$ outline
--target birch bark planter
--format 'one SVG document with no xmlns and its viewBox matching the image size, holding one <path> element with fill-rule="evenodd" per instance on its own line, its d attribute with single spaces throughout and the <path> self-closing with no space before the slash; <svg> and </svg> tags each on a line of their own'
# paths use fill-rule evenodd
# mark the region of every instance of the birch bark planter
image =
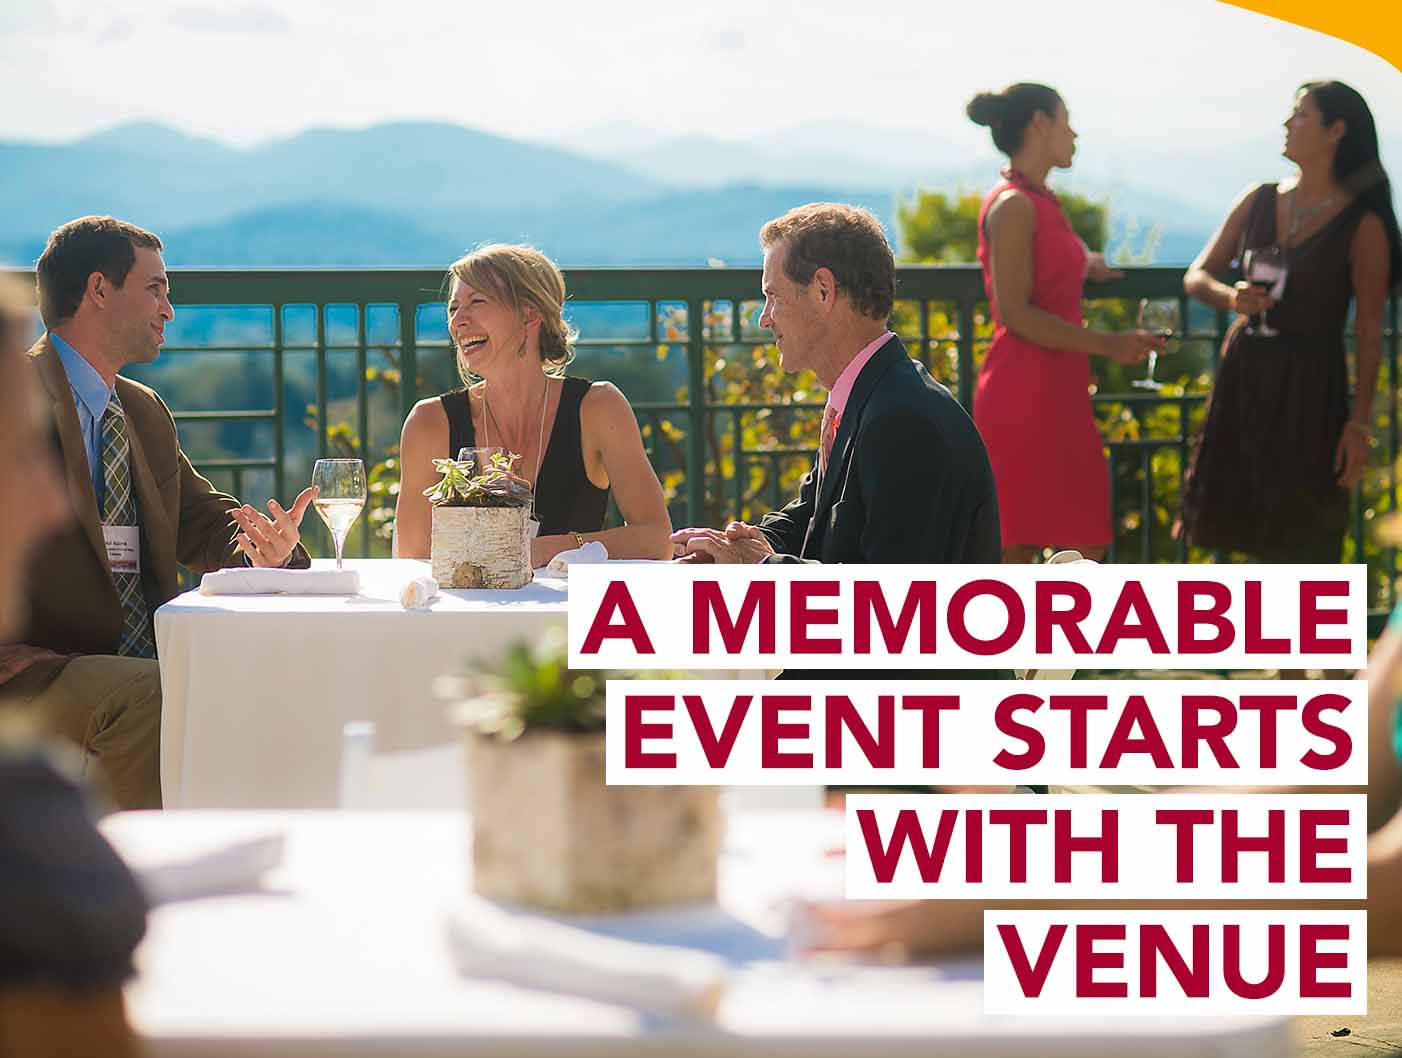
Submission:
<svg viewBox="0 0 1402 1058">
<path fill-rule="evenodd" d="M 529 507 L 461 507 L 440 505 L 432 507 L 431 552 L 432 575 L 443 588 L 515 589 L 531 582 L 533 576 L 530 562 Z"/>
<path fill-rule="evenodd" d="M 476 892 L 488 898 L 563 913 L 597 913 L 715 901 L 722 826 L 717 787 L 606 786 L 605 743 L 603 734 L 527 734 L 511 742 L 467 732 L 473 828 L 473 873 Z"/>
</svg>

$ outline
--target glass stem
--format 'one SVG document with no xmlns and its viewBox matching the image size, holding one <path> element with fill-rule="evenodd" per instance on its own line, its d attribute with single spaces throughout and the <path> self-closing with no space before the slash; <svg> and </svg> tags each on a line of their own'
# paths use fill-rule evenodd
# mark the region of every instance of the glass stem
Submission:
<svg viewBox="0 0 1402 1058">
<path fill-rule="evenodd" d="M 340 571 L 343 567 L 343 547 L 345 538 L 343 534 L 334 534 L 333 538 L 335 547 L 336 557 L 336 569 Z"/>
</svg>

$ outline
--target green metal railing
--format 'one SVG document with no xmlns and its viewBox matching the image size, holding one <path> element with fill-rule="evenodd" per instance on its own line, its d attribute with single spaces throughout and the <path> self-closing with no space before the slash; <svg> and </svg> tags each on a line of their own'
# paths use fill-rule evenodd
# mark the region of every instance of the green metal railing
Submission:
<svg viewBox="0 0 1402 1058">
<path fill-rule="evenodd" d="M 267 400 L 257 407 L 230 407 L 227 395 L 188 381 L 173 394 L 164 375 L 136 370 L 170 397 L 188 452 L 202 470 L 242 497 L 253 474 L 284 502 L 296 491 L 292 464 L 349 446 L 370 465 L 383 458 L 414 402 L 453 383 L 442 310 L 443 271 L 436 269 L 173 269 L 170 276 L 177 317 L 157 368 L 202 365 L 214 379 L 218 357 L 236 353 L 266 378 Z M 665 399 L 641 398 L 627 385 L 655 463 L 681 477 L 672 509 L 677 522 L 704 522 L 708 512 L 740 513 L 763 500 L 771 505 L 783 502 L 782 468 L 810 464 L 814 448 L 805 443 L 746 446 L 744 424 L 756 415 L 809 416 L 814 440 L 821 395 L 806 401 L 733 401 L 714 393 L 708 358 L 768 346 L 768 333 L 758 328 L 760 272 L 758 268 L 566 269 L 571 308 L 581 326 L 579 354 L 594 378 L 610 378 L 614 365 L 627 366 L 635 383 L 650 362 L 674 383 Z M 1205 389 L 1094 394 L 1097 413 L 1118 427 L 1107 436 L 1112 502 L 1119 530 L 1109 558 L 1134 561 L 1187 560 L 1189 551 L 1165 532 L 1164 519 L 1176 516 L 1154 478 L 1176 475 L 1179 494 Z M 898 270 L 898 317 L 907 347 L 970 408 L 977 365 L 988 336 L 982 277 L 977 266 L 904 266 Z M 1399 351 L 1399 307 L 1395 298 L 1390 306 L 1376 416 L 1385 424 L 1369 497 L 1355 496 L 1352 555 L 1364 556 L 1371 517 L 1396 509 L 1397 484 L 1392 471 L 1399 453 L 1395 380 Z M 1131 268 L 1124 279 L 1093 288 L 1097 303 L 1152 298 L 1179 301 L 1185 341 L 1201 343 L 1213 368 L 1228 317 L 1188 304 L 1179 268 Z M 256 316 L 258 325 L 226 334 L 181 330 L 187 316 L 236 309 Z M 241 427 L 264 432 L 246 451 L 203 451 L 196 435 L 201 429 Z M 1396 555 L 1390 550 L 1371 554 L 1375 610 L 1391 606 Z M 601 328 L 586 317 L 591 309 L 623 309 L 632 323 Z M 369 552 L 373 527 L 363 518 L 347 551 Z M 354 377 L 353 394 L 332 393 L 336 372 Z M 291 365 L 304 386 L 305 405 L 292 404 Z M 668 430 L 683 455 L 669 457 L 659 442 Z M 764 483 L 759 492 L 749 487 L 757 472 Z"/>
</svg>

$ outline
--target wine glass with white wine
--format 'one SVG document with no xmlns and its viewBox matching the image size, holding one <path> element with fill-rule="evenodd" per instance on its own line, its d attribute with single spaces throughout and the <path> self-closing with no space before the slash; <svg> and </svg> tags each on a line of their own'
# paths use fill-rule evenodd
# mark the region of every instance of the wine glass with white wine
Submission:
<svg viewBox="0 0 1402 1058">
<path fill-rule="evenodd" d="M 1178 301 L 1142 299 L 1139 306 L 1137 322 L 1139 328 L 1150 332 L 1166 341 L 1172 339 L 1180 329 Z M 1158 354 L 1157 350 L 1149 350 L 1146 378 L 1131 381 L 1132 387 L 1155 391 L 1165 387 L 1154 378 Z"/>
<path fill-rule="evenodd" d="M 341 569 L 344 542 L 349 531 L 364 507 L 367 497 L 366 477 L 363 461 L 359 459 L 318 459 L 315 464 L 311 483 L 319 489 L 313 504 L 331 533 L 335 548 L 337 570 Z"/>
</svg>

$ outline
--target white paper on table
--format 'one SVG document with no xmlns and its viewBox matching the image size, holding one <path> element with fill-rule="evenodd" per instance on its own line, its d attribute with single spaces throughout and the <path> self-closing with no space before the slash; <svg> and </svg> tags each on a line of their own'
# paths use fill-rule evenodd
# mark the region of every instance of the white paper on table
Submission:
<svg viewBox="0 0 1402 1058">
<path fill-rule="evenodd" d="M 609 937 L 543 918 L 507 912 L 476 899 L 466 907 L 447 916 L 448 939 L 454 962 L 463 975 L 499 979 L 516 985 L 621 1005 L 655 1015 L 697 1019 L 713 1019 L 725 988 L 727 967 L 722 957 L 696 949 L 636 942 Z"/>
<path fill-rule="evenodd" d="M 595 540 L 586 543 L 580 547 L 559 553 L 547 564 L 546 569 L 567 576 L 570 564 L 586 564 L 607 562 L 609 557 L 606 547 L 602 542 Z"/>
<path fill-rule="evenodd" d="M 304 595 L 356 595 L 360 589 L 360 573 L 354 569 L 309 569 L 253 568 L 222 569 L 205 573 L 201 580 L 200 593 L 204 595 L 250 595 L 273 594 Z"/>
</svg>

